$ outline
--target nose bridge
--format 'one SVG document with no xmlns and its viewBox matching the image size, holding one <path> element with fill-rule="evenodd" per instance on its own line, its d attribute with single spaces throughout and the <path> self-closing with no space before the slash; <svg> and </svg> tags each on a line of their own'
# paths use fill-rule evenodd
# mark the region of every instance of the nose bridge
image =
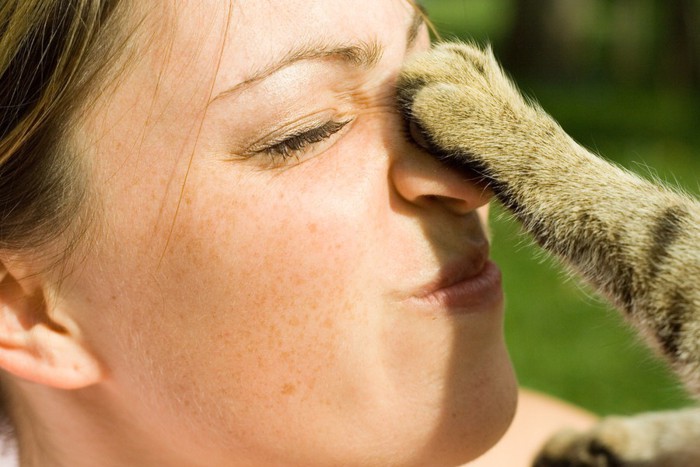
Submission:
<svg viewBox="0 0 700 467">
<path fill-rule="evenodd" d="M 455 214 L 466 214 L 488 203 L 492 194 L 485 184 L 479 181 L 476 176 L 469 173 L 456 170 L 443 164 L 414 143 L 406 141 L 399 147 L 393 148 L 394 154 L 391 155 L 390 178 L 396 191 L 402 199 L 417 206 L 426 208 L 433 207 L 437 204 Z"/>
</svg>

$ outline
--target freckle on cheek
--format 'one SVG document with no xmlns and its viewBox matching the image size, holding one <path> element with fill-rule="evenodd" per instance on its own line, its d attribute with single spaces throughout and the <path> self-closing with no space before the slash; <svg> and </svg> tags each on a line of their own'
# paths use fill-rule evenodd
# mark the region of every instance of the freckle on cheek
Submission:
<svg viewBox="0 0 700 467">
<path fill-rule="evenodd" d="M 286 396 L 288 396 L 293 395 L 296 391 L 296 387 L 294 384 L 288 383 L 282 387 L 282 389 L 281 393 Z"/>
</svg>

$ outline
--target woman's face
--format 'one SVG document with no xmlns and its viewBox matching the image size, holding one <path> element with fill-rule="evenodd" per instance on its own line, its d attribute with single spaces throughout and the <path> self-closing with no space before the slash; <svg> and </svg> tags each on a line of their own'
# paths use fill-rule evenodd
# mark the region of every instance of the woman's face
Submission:
<svg viewBox="0 0 700 467">
<path fill-rule="evenodd" d="M 377 465 L 461 463 L 489 448 L 506 428 L 514 408 L 515 383 L 502 338 L 502 300 L 499 278 L 490 265 L 483 268 L 488 245 L 484 231 L 486 197 L 481 187 L 444 168 L 406 139 L 401 120 L 394 107 L 394 82 L 404 59 L 429 47 L 425 26 L 418 27 L 413 8 L 403 0 L 242 0 L 173 2 L 166 12 L 152 11 L 135 40 L 150 41 L 110 91 L 103 93 L 75 133 L 88 161 L 101 214 L 99 240 L 87 246 L 62 292 L 105 370 L 105 380 L 93 389 L 107 415 L 122 421 L 110 428 L 117 439 L 120 427 L 130 427 L 131 450 L 157 453 L 164 462 L 172 457 L 187 465 Z"/>
</svg>

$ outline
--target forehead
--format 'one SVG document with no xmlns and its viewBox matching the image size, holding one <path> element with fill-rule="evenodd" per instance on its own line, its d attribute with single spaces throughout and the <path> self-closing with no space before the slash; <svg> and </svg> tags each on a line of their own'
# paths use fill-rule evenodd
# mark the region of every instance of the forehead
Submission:
<svg viewBox="0 0 700 467">
<path fill-rule="evenodd" d="M 211 90 L 215 94 L 223 89 L 243 80 L 282 57 L 301 43 L 327 43 L 332 46 L 360 41 L 389 43 L 405 31 L 405 24 L 412 14 L 412 5 L 406 0 L 236 0 L 231 1 L 205 0 L 201 1 L 185 1 L 173 3 L 168 13 L 176 25 L 172 44 L 165 46 L 171 59 L 179 59 L 190 72 L 202 73 L 207 69 L 216 73 L 216 80 Z"/>
</svg>

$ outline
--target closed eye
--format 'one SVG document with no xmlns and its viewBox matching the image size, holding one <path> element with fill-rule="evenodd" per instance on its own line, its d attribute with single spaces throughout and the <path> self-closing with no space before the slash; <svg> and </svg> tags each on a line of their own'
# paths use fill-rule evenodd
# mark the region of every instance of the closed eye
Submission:
<svg viewBox="0 0 700 467">
<path fill-rule="evenodd" d="M 273 162 L 283 162 L 291 158 L 299 159 L 301 155 L 315 145 L 328 139 L 343 129 L 343 128 L 353 120 L 347 120 L 342 122 L 330 121 L 320 126 L 294 134 L 284 136 L 283 139 L 269 143 L 264 147 L 255 151 L 258 154 L 265 154 L 269 156 Z"/>
</svg>

